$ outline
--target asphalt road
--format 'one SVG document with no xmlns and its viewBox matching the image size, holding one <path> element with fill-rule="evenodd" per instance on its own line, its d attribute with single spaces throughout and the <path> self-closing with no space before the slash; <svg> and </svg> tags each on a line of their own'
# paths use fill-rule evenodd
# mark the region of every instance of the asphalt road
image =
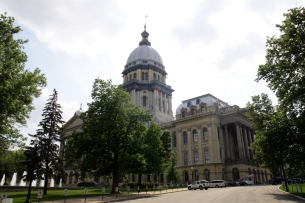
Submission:
<svg viewBox="0 0 305 203">
<path fill-rule="evenodd" d="M 289 194 L 279 191 L 278 186 L 268 185 L 264 186 L 241 186 L 237 187 L 217 188 L 211 188 L 207 190 L 196 190 L 176 192 L 167 194 L 156 195 L 148 197 L 128 200 L 123 201 L 125 202 L 140 203 L 155 203 L 159 202 L 174 203 L 195 203 L 199 202 L 218 203 L 279 203 L 283 202 L 288 203 L 304 203 L 305 199 L 300 199 Z M 111 202 L 116 202 L 115 200 Z"/>
</svg>

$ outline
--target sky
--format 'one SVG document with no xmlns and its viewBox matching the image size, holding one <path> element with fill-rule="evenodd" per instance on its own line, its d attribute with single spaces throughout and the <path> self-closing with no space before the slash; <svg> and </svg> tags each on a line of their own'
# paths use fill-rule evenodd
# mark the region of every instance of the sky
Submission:
<svg viewBox="0 0 305 203">
<path fill-rule="evenodd" d="M 111 79 L 113 84 L 118 85 L 123 83 L 122 73 L 129 55 L 138 45 L 141 40 L 141 33 L 144 29 L 145 17 L 147 15 L 146 25 L 151 45 L 160 55 L 168 75 L 167 82 L 174 90 L 172 98 L 174 114 L 182 101 L 209 93 L 230 105 L 237 105 L 244 108 L 252 96 L 267 92 L 275 105 L 277 102 L 276 97 L 264 81 L 255 82 L 258 66 L 265 63 L 266 45 L 266 37 L 279 36 L 280 32 L 275 25 L 280 24 L 284 19 L 283 14 L 292 8 L 304 6 L 304 0 L 194 0 L 190 1 L 174 0 L 56 0 L 49 1 L 35 0 L 24 1 L 16 0 L 1 0 L 0 5 L 0 13 L 15 17 L 15 26 L 20 26 L 23 31 L 15 37 L 29 40 L 24 49 L 28 57 L 28 61 L 25 65 L 26 69 L 33 70 L 38 67 L 45 74 L 48 83 L 46 87 L 42 89 L 42 95 L 34 101 L 35 110 L 31 112 L 30 117 L 27 121 L 27 127 L 20 128 L 22 135 L 34 134 L 41 119 L 42 110 L 49 96 L 56 88 L 63 113 L 63 120 L 68 121 L 81 106 L 86 111 L 90 97 L 94 79 L 99 78 L 106 80 Z"/>
</svg>

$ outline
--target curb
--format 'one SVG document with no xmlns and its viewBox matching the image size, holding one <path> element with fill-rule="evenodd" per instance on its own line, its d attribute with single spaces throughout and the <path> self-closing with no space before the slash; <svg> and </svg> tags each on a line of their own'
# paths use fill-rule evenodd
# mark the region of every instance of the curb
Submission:
<svg viewBox="0 0 305 203">
<path fill-rule="evenodd" d="M 288 194 L 297 198 L 301 200 L 304 200 L 305 202 L 305 198 L 292 194 L 288 192 L 284 191 L 280 189 L 280 185 L 278 188 L 278 190 L 279 190 L 284 193 Z"/>
</svg>

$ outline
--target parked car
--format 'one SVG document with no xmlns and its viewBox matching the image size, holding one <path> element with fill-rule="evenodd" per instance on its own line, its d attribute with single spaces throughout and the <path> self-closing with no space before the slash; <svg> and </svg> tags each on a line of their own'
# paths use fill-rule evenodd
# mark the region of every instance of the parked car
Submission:
<svg viewBox="0 0 305 203">
<path fill-rule="evenodd" d="M 93 181 L 90 182 L 84 181 L 82 182 L 77 183 L 77 187 L 94 187 L 99 186 L 98 183 L 97 183 Z"/>
<path fill-rule="evenodd" d="M 211 188 L 220 188 L 225 187 L 225 181 L 223 180 L 213 180 L 209 182 Z"/>
<path fill-rule="evenodd" d="M 284 181 L 284 178 L 282 177 L 276 177 L 276 178 L 271 180 L 271 184 L 273 185 L 282 184 L 282 181 Z"/>
<path fill-rule="evenodd" d="M 233 186 L 237 186 L 236 182 L 234 181 L 229 181 L 231 180 L 227 181 L 226 181 L 228 185 L 226 185 L 230 187 Z"/>
<path fill-rule="evenodd" d="M 195 181 L 188 185 L 187 188 L 190 190 L 194 189 L 194 190 L 198 189 L 203 190 L 203 188 L 206 190 L 208 190 L 209 186 L 209 182 L 205 180 L 201 180 L 199 181 Z"/>
</svg>

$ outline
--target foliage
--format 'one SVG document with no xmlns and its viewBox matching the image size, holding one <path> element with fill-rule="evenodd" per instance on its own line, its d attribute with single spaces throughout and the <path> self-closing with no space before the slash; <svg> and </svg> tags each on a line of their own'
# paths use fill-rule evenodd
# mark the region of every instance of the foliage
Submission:
<svg viewBox="0 0 305 203">
<path fill-rule="evenodd" d="M 19 132 L 18 125 L 26 125 L 26 120 L 29 116 L 30 112 L 34 109 L 33 103 L 33 99 L 38 97 L 41 93 L 41 87 L 46 86 L 46 79 L 44 75 L 39 72 L 41 71 L 37 68 L 32 72 L 25 69 L 25 64 L 27 61 L 27 56 L 23 49 L 23 44 L 27 43 L 27 40 L 18 39 L 14 39 L 14 35 L 23 30 L 18 26 L 14 27 L 14 18 L 1 13 L 0 20 L 0 149 L 1 149 L 0 153 L 4 153 L 7 148 L 14 146 L 22 146 L 25 139 Z"/>
<path fill-rule="evenodd" d="M 113 180 L 112 189 L 113 194 L 115 191 L 115 187 L 117 187 L 121 176 L 127 173 L 128 167 L 125 166 L 131 161 L 138 160 L 139 166 L 142 166 L 143 157 L 140 153 L 136 153 L 139 146 L 138 141 L 142 139 L 147 127 L 144 125 L 151 119 L 149 114 L 141 110 L 132 102 L 129 94 L 122 89 L 116 86 L 111 84 L 111 81 L 104 81 L 100 79 L 95 79 L 91 96 L 93 101 L 88 104 L 88 109 L 86 113 L 80 114 L 83 121 L 83 133 L 76 133 L 68 139 L 66 146 L 65 159 L 72 161 L 71 165 L 78 166 L 80 171 L 86 172 L 90 176 L 107 176 L 112 175 Z M 77 161 L 81 159 L 81 163 Z"/>
<path fill-rule="evenodd" d="M 285 18 L 281 25 L 279 24 L 275 26 L 279 28 L 281 35 L 278 37 L 269 37 L 266 44 L 267 48 L 266 63 L 259 66 L 256 81 L 265 80 L 272 91 L 273 90 L 275 92 L 279 102 L 279 108 L 282 113 L 278 113 L 282 118 L 282 124 L 289 128 L 288 133 L 284 135 L 284 138 L 288 137 L 291 145 L 289 149 L 291 154 L 290 155 L 289 167 L 293 167 L 296 170 L 305 166 L 305 113 L 305 62 L 305 8 L 301 7 L 298 8 L 290 9 L 289 12 L 284 14 Z M 273 121 L 273 123 L 283 129 L 283 127 Z M 267 122 L 271 120 L 266 120 L 263 122 Z M 295 159 L 291 160 L 294 155 Z M 289 122 L 289 126 L 285 125 Z M 284 143 L 287 140 L 283 139 Z"/>
<path fill-rule="evenodd" d="M 48 100 L 43 110 L 42 117 L 43 117 L 42 121 L 38 124 L 39 130 L 38 128 L 35 135 L 31 135 L 34 139 L 38 141 L 37 150 L 39 154 L 39 159 L 36 158 L 36 162 L 40 162 L 41 168 L 43 168 L 43 172 L 45 181 L 44 186 L 44 194 L 48 193 L 47 192 L 48 180 L 55 172 L 59 173 L 63 175 L 64 174 L 64 170 L 62 166 L 62 161 L 59 155 L 59 145 L 57 144 L 60 140 L 60 134 L 62 130 L 61 126 L 64 122 L 61 115 L 62 114 L 61 107 L 57 100 L 58 98 L 58 92 L 54 89 L 53 93 Z M 34 153 L 30 153 L 29 156 L 34 155 Z M 32 144 L 35 142 L 32 140 Z"/>
<path fill-rule="evenodd" d="M 24 168 L 22 164 L 23 161 L 25 161 L 24 151 L 23 149 L 19 149 L 21 150 L 8 151 L 0 156 L 0 179 L 5 173 L 6 178 L 11 178 L 14 172 L 17 172 L 17 177 L 21 177 L 22 173 L 23 175 Z"/>
<path fill-rule="evenodd" d="M 167 166 L 166 171 L 165 171 L 168 182 L 170 182 L 174 183 L 178 181 L 181 176 L 181 171 L 177 166 L 177 164 L 178 160 L 177 155 L 176 153 L 172 153 L 170 159 L 170 160 Z"/>
</svg>

